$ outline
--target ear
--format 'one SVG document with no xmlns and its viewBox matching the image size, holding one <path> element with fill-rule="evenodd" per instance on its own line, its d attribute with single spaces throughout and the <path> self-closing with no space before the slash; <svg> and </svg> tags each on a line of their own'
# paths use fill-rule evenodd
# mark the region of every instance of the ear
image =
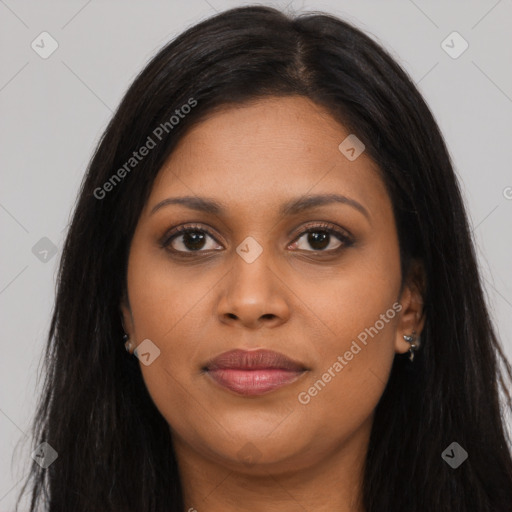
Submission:
<svg viewBox="0 0 512 512">
<path fill-rule="evenodd" d="M 426 287 L 426 277 L 423 264 L 419 260 L 415 260 L 411 263 L 409 272 L 406 278 L 402 292 L 399 301 L 402 307 L 397 327 L 395 343 L 395 351 L 402 354 L 407 352 L 411 345 L 402 337 L 405 335 L 411 335 L 415 330 L 415 336 L 419 337 L 425 325 L 425 316 L 423 306 Z"/>
<path fill-rule="evenodd" d="M 120 302 L 120 306 L 121 320 L 124 331 L 130 338 L 133 337 L 135 329 L 134 328 L 134 322 L 132 313 L 126 292 L 125 292 L 122 297 Z"/>
</svg>

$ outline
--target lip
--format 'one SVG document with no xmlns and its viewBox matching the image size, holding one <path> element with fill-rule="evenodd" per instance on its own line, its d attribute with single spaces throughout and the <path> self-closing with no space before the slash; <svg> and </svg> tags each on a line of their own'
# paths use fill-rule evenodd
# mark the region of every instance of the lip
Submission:
<svg viewBox="0 0 512 512">
<path fill-rule="evenodd" d="M 221 386 L 243 396 L 255 396 L 265 394 L 295 382 L 308 368 L 278 352 L 262 349 L 249 351 L 236 349 L 224 353 L 209 361 L 203 369 L 211 379 Z"/>
</svg>

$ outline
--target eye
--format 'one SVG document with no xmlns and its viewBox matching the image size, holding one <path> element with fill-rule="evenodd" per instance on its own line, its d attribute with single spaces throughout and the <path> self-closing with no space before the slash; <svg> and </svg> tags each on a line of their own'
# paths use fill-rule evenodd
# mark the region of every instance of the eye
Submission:
<svg viewBox="0 0 512 512">
<path fill-rule="evenodd" d="M 353 240 L 349 234 L 331 224 L 325 223 L 310 226 L 304 231 L 295 240 L 288 248 L 303 250 L 309 252 L 336 252 L 353 244 Z M 170 233 L 166 234 L 160 245 L 174 253 L 189 254 L 196 252 L 214 251 L 223 249 L 214 236 L 210 231 L 199 225 L 184 225 L 173 229 Z M 313 250 L 307 248 L 308 244 Z"/>
<path fill-rule="evenodd" d="M 352 245 L 353 241 L 347 233 L 329 224 L 323 223 L 312 226 L 302 232 L 300 236 L 294 241 L 290 247 L 310 252 L 335 252 L 345 247 Z M 307 248 L 308 245 L 314 249 L 312 251 Z M 333 240 L 333 236 L 338 240 Z"/>
<path fill-rule="evenodd" d="M 190 226 L 179 226 L 166 235 L 161 243 L 162 247 L 166 248 L 170 247 L 173 252 L 186 253 L 197 252 L 211 250 L 218 250 L 218 247 L 222 248 L 210 232 L 202 227 L 188 225 Z M 212 240 L 208 244 L 208 237 Z"/>
</svg>

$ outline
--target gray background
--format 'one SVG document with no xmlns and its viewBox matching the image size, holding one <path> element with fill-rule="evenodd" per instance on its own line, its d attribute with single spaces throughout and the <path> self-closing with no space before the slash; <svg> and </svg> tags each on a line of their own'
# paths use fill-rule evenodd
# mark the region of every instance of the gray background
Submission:
<svg viewBox="0 0 512 512">
<path fill-rule="evenodd" d="M 0 511 L 11 511 L 28 466 L 30 441 L 28 429 L 36 403 L 38 365 L 48 328 L 54 295 L 56 269 L 77 190 L 94 147 L 120 99 L 139 70 L 160 47 L 190 25 L 226 8 L 253 3 L 230 0 L 144 1 L 30 1 L 0 0 L 0 101 L 2 112 L 0 119 L 1 161 L 0 218 L 2 245 L 2 262 L 0 272 L 1 349 L 0 368 Z M 512 0 L 470 1 L 295 1 L 267 2 L 267 4 L 301 10 L 324 10 L 340 16 L 357 25 L 390 50 L 415 81 L 430 106 L 444 134 L 466 198 L 490 308 L 508 357 L 512 360 L 512 276 L 510 258 L 512 251 L 512 122 L 512 48 L 510 32 Z M 43 30 L 49 32 L 60 46 L 45 60 L 30 46 Z M 440 43 L 456 30 L 470 45 L 456 60 L 447 54 Z M 45 236 L 55 245 L 56 254 L 36 257 L 32 248 Z"/>
</svg>

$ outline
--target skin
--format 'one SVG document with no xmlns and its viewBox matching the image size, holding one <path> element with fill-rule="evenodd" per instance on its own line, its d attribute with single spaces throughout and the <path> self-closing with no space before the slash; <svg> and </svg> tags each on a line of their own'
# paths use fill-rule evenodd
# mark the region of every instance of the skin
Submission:
<svg viewBox="0 0 512 512">
<path fill-rule="evenodd" d="M 120 303 L 125 329 L 135 346 L 148 337 L 160 350 L 160 355 L 149 365 L 140 364 L 144 381 L 155 404 L 169 425 L 180 470 L 186 510 L 231 511 L 364 511 L 361 502 L 362 473 L 375 408 L 386 386 L 394 356 L 410 349 L 402 335 L 421 332 L 424 322 L 418 266 L 406 279 L 402 291 L 398 240 L 391 202 L 373 161 L 364 153 L 350 162 L 337 147 L 350 133 L 319 106 L 301 96 L 283 98 L 268 98 L 217 112 L 191 129 L 182 139 L 158 175 L 137 226 L 130 249 L 127 277 L 128 296 Z M 201 369 L 209 359 L 234 348 L 275 350 L 305 365 L 309 370 L 293 383 L 262 396 L 244 398 L 217 385 Z M 351 346 L 361 332 L 373 325 L 398 301 L 403 308 L 379 330 L 343 368 L 306 404 L 299 403 L 298 394 L 309 389 Z M 343 194 L 363 205 L 368 217 L 349 204 L 330 203 L 287 216 L 278 213 L 281 205 L 290 200 L 323 193 Z M 215 214 L 196 211 L 175 203 L 150 212 L 163 199 L 180 196 L 210 197 L 223 204 L 226 212 Z M 309 242 L 304 230 L 325 221 L 351 234 L 354 244 L 346 246 L 334 234 L 327 238 L 324 251 Z M 211 231 L 197 247 L 181 233 L 165 248 L 158 244 L 173 227 L 192 223 Z M 250 264 L 235 251 L 248 236 L 259 242 L 263 253 Z"/>
</svg>

